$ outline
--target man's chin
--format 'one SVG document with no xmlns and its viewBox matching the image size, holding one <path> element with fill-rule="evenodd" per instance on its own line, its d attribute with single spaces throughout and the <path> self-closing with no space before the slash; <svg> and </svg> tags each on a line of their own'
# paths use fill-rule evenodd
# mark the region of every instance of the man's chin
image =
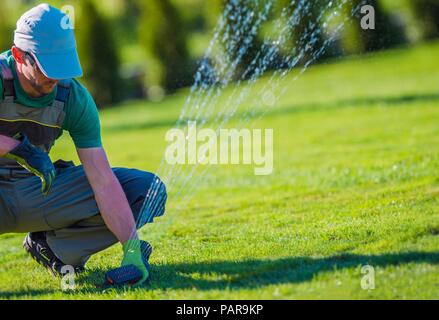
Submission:
<svg viewBox="0 0 439 320">
<path fill-rule="evenodd" d="M 51 93 L 52 93 L 56 86 L 56 85 L 48 87 L 40 88 L 41 89 L 37 91 L 41 92 L 39 93 L 43 95 L 47 95 Z"/>
</svg>

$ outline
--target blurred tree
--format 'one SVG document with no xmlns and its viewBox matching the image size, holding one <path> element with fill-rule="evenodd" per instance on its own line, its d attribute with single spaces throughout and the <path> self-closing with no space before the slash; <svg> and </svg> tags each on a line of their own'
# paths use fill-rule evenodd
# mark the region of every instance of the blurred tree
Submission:
<svg viewBox="0 0 439 320">
<path fill-rule="evenodd" d="M 212 0 L 204 2 L 204 8 L 203 8 L 205 24 L 206 26 L 209 30 L 213 30 L 217 24 L 220 17 L 224 8 L 224 1 L 226 0 Z"/>
<path fill-rule="evenodd" d="M 412 6 L 416 15 L 419 19 L 422 25 L 423 33 L 425 39 L 431 39 L 439 36 L 439 0 L 412 0 Z"/>
<path fill-rule="evenodd" d="M 192 69 L 187 48 L 185 28 L 179 14 L 176 9 L 169 0 L 150 0 L 142 2 L 141 8 L 141 17 L 139 34 L 141 42 L 149 56 L 148 71 L 148 82 L 150 86 L 161 86 L 171 91 L 181 87 L 189 85 L 192 81 Z"/>
<path fill-rule="evenodd" d="M 119 18 L 117 22 L 122 29 L 125 36 L 132 40 L 137 39 L 138 33 L 137 27 L 139 22 L 140 17 L 141 9 L 139 2 L 139 0 L 124 0 L 124 9 Z"/>
<path fill-rule="evenodd" d="M 267 18 L 262 24 L 242 58 L 237 70 L 237 78 L 241 77 L 243 70 L 257 57 L 267 57 L 266 52 L 270 52 L 270 59 L 264 62 L 264 66 L 269 69 L 277 69 L 286 66 L 285 57 L 297 54 L 301 51 L 304 55 L 299 63 L 305 63 L 311 61 L 318 61 L 325 58 L 336 56 L 342 54 L 337 42 L 327 43 L 328 34 L 323 26 L 324 20 L 321 16 L 322 6 L 328 2 L 321 0 L 300 1 L 301 9 L 296 10 L 300 2 L 289 0 L 279 0 L 274 2 Z M 239 45 L 234 50 L 230 50 L 225 42 L 224 46 L 231 59 L 236 58 L 245 44 L 245 37 L 249 30 L 242 28 L 238 30 L 239 23 L 237 23 L 236 14 L 244 16 L 246 12 L 245 8 L 252 10 L 255 14 L 250 26 L 254 25 L 258 15 L 269 1 L 237 0 L 214 0 L 210 3 L 213 8 L 209 7 L 206 11 L 206 16 L 210 24 L 216 22 L 226 7 L 231 8 L 227 21 L 229 34 L 227 38 L 235 39 Z M 281 45 L 264 40 L 275 39 L 279 36 L 279 27 L 275 25 L 274 21 L 280 18 L 283 11 L 285 20 L 283 24 L 287 23 L 287 19 L 294 15 L 296 22 L 285 25 L 289 30 L 289 39 Z M 327 48 L 322 52 L 321 49 L 325 43 Z M 238 35 L 242 39 L 237 39 Z"/>
<path fill-rule="evenodd" d="M 355 16 L 357 21 L 355 22 L 354 27 L 355 31 L 354 31 L 358 38 L 359 52 L 364 52 L 380 50 L 402 45 L 408 42 L 405 27 L 402 22 L 397 16 L 389 13 L 384 10 L 380 1 L 376 0 L 352 0 L 351 4 L 353 8 L 358 8 L 363 5 L 371 5 L 375 10 L 375 29 L 370 29 L 364 30 L 361 26 L 361 20 L 363 16 L 359 11 Z"/>
<path fill-rule="evenodd" d="M 322 0 L 312 0 L 307 2 L 303 9 L 299 11 L 297 15 L 298 23 L 292 27 L 291 34 L 292 34 L 293 44 L 296 49 L 304 49 L 304 56 L 301 62 L 318 61 L 332 57 L 339 56 L 341 53 L 334 40 L 331 42 L 327 41 L 328 37 L 327 30 L 325 26 L 325 15 L 321 16 L 322 10 L 328 10 L 329 13 L 337 9 L 325 9 L 329 2 Z M 289 0 L 283 0 L 290 13 L 292 14 L 299 4 L 296 2 Z M 325 47 L 325 51 L 319 52 L 323 47 Z"/>
<path fill-rule="evenodd" d="M 226 10 L 228 15 L 224 16 L 226 28 L 222 30 L 223 34 L 219 37 L 223 39 L 221 44 L 223 53 L 227 56 L 227 60 L 232 63 L 237 63 L 235 73 L 235 80 L 240 79 L 244 74 L 247 78 L 252 75 L 246 71 L 247 67 L 256 57 L 262 46 L 261 31 L 261 26 L 259 25 L 257 32 L 253 34 L 252 30 L 256 23 L 263 8 L 264 1 L 242 0 L 211 0 L 205 10 L 205 14 L 206 24 L 212 31 L 220 20 Z"/>
<path fill-rule="evenodd" d="M 237 66 L 236 76 L 240 78 L 244 75 L 247 67 L 256 57 L 262 46 L 262 41 L 260 35 L 260 26 L 257 33 L 252 35 L 252 29 L 258 18 L 258 14 L 263 10 L 261 2 L 258 6 L 257 2 L 253 3 L 246 0 L 224 0 L 224 6 L 230 6 L 230 12 L 226 19 L 226 24 L 230 27 L 226 29 L 228 32 L 228 38 L 232 41 L 226 41 L 224 45 L 231 61 L 240 61 Z M 249 12 L 255 12 L 249 24 L 242 23 L 244 17 L 248 17 Z M 242 49 L 246 50 L 242 54 Z M 239 17 L 243 18 L 240 20 L 237 18 Z M 251 39 L 250 43 L 246 42 Z"/>
<path fill-rule="evenodd" d="M 119 75 L 119 60 L 116 46 L 111 31 L 109 22 L 100 14 L 91 0 L 81 0 L 81 12 L 75 25 L 75 30 L 78 41 L 78 49 L 82 66 L 84 70 L 84 79 L 98 106 L 105 106 L 119 101 L 121 96 L 122 86 Z"/>
<path fill-rule="evenodd" d="M 13 43 L 13 29 L 14 31 L 12 24 L 9 23 L 7 14 L 8 10 L 5 6 L 7 4 L 2 4 L 3 6 L 2 10 L 0 10 L 0 52 L 6 51 L 6 50 L 10 49 Z"/>
</svg>

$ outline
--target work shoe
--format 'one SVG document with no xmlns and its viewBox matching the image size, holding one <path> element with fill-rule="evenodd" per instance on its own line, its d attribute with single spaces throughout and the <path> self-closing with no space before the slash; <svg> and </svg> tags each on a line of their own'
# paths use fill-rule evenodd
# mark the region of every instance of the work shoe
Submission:
<svg viewBox="0 0 439 320">
<path fill-rule="evenodd" d="M 34 260 L 45 267 L 55 277 L 64 275 L 61 271 L 65 264 L 59 259 L 56 256 L 47 244 L 45 232 L 30 232 L 25 238 L 23 242 L 23 246 L 25 250 L 29 253 Z M 75 273 L 81 272 L 85 269 L 82 267 L 74 267 Z"/>
</svg>

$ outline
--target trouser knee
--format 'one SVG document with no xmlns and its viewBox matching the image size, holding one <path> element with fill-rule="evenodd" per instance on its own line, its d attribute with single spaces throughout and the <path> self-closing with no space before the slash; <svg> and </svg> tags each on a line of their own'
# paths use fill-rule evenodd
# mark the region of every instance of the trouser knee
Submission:
<svg viewBox="0 0 439 320">
<path fill-rule="evenodd" d="M 138 209 L 134 213 L 138 229 L 146 224 L 153 222 L 153 218 L 161 216 L 165 213 L 165 207 L 167 200 L 167 192 L 166 187 L 162 180 L 157 176 L 149 173 L 145 173 L 142 177 L 144 183 L 148 186 L 146 190 L 144 190 L 140 198 L 142 203 L 135 209 Z"/>
</svg>

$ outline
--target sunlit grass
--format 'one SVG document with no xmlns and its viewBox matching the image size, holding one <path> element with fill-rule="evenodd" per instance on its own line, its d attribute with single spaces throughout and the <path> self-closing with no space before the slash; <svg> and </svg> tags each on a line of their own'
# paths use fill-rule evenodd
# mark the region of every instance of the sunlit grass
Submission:
<svg viewBox="0 0 439 320">
<path fill-rule="evenodd" d="M 69 293 L 60 291 L 60 282 L 51 278 L 27 256 L 21 246 L 22 235 L 0 235 L 0 298 L 80 299 L 100 298 L 105 299 L 215 299 L 366 298 L 420 298 L 439 299 L 439 180 L 438 176 L 439 162 L 439 45 L 435 43 L 410 49 L 393 51 L 316 66 L 307 71 L 298 81 L 285 80 L 288 91 L 271 111 L 253 123 L 254 128 L 274 128 L 274 173 L 268 176 L 254 176 L 252 168 L 247 166 L 216 167 L 211 176 L 185 207 L 168 211 L 166 215 L 142 230 L 142 236 L 153 244 L 155 250 L 151 258 L 153 278 L 149 287 L 133 290 L 112 290 L 105 292 L 94 286 L 102 281 L 104 271 L 117 266 L 121 258 L 120 244 L 93 257 L 85 274 L 77 279 L 77 290 Z M 102 111 L 103 140 L 112 165 L 134 167 L 156 171 L 165 147 L 164 134 L 174 123 L 184 102 L 186 90 L 159 103 L 133 102 L 126 106 Z M 51 159 L 76 157 L 72 142 L 66 132 L 55 148 Z M 375 267 L 375 290 L 362 290 L 361 284 L 363 264 Z M 170 196 L 170 204 L 180 201 Z M 265 80 L 254 87 L 261 88 Z"/>
</svg>

